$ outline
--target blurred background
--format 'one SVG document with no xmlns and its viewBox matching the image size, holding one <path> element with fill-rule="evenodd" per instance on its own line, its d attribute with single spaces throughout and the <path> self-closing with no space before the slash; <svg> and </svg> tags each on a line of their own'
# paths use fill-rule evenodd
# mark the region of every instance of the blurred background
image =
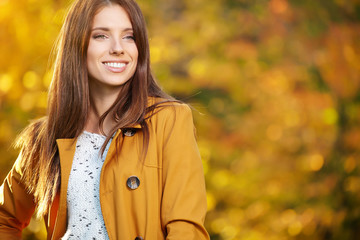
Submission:
<svg viewBox="0 0 360 240">
<path fill-rule="evenodd" d="M 189 103 L 195 108 L 194 117 L 198 135 L 198 142 L 203 161 L 207 186 L 208 211 L 206 226 L 213 240 L 234 240 L 331 239 L 352 240 L 360 238 L 360 91 L 360 0 L 139 0 L 149 28 L 153 72 L 167 92 Z M 11 167 L 18 153 L 11 145 L 17 134 L 33 119 L 46 114 L 47 89 L 51 79 L 49 55 L 71 0 L 0 0 L 0 177 L 2 181 Z M 43 223 L 34 219 L 24 233 L 24 239 L 45 239 L 46 234 Z"/>
</svg>

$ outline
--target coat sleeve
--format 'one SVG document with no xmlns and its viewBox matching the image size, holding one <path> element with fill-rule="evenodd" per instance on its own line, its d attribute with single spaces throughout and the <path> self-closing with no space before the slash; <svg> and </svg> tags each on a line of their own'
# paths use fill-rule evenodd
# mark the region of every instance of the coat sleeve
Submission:
<svg viewBox="0 0 360 240">
<path fill-rule="evenodd" d="M 195 137 L 193 121 L 191 109 L 185 104 L 177 104 L 172 107 L 168 107 L 165 111 L 166 115 L 164 125 L 163 170 L 163 194 L 161 211 L 163 230 L 165 231 L 167 240 L 185 239 L 190 240 L 205 240 L 210 238 L 204 226 L 204 222 L 207 209 L 205 184 L 202 164 Z"/>
<path fill-rule="evenodd" d="M 19 157 L 5 179 L 3 183 L 0 188 L 0 239 L 15 240 L 22 239 L 22 230 L 28 225 L 35 210 L 35 205 L 33 195 L 27 193 L 26 189 L 22 182 L 20 181 L 21 177 L 21 171 L 19 166 L 20 154 Z"/>
</svg>

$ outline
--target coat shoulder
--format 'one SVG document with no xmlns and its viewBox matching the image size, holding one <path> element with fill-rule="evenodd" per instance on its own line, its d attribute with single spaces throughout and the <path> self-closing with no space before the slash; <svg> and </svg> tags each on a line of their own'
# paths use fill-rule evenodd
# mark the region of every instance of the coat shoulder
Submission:
<svg viewBox="0 0 360 240">
<path fill-rule="evenodd" d="M 183 102 L 176 100 L 158 99 L 154 102 L 152 106 L 154 106 L 151 115 L 151 120 L 154 120 L 162 122 L 167 121 L 174 121 L 177 119 L 188 118 L 192 120 L 192 108 L 187 104 Z"/>
</svg>

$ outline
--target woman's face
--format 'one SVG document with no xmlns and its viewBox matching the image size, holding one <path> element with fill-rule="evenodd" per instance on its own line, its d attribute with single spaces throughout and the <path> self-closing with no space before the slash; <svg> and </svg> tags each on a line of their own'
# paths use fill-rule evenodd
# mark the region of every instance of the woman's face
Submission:
<svg viewBox="0 0 360 240">
<path fill-rule="evenodd" d="M 125 10 L 118 5 L 114 4 L 103 8 L 94 16 L 89 43 L 87 51 L 87 68 L 89 75 L 89 83 L 92 91 L 97 91 L 118 89 L 133 76 L 136 69 L 138 57 L 138 50 L 136 46 L 131 22 Z"/>
</svg>

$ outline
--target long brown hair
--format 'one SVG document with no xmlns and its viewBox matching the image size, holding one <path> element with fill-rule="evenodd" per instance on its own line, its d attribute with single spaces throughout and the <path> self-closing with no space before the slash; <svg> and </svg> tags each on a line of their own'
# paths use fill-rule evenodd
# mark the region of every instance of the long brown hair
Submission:
<svg viewBox="0 0 360 240">
<path fill-rule="evenodd" d="M 92 21 L 95 15 L 101 8 L 114 4 L 118 4 L 127 12 L 132 24 L 136 45 L 139 53 L 137 67 L 133 77 L 124 84 L 117 99 L 107 112 L 101 117 L 99 124 L 101 130 L 105 116 L 112 114 L 112 118 L 116 120 L 116 126 L 110 131 L 104 144 L 108 142 L 111 136 L 119 129 L 131 126 L 140 123 L 144 137 L 144 145 L 146 150 L 149 140 L 149 132 L 145 117 L 159 105 L 148 106 L 148 96 L 158 97 L 172 101 L 173 99 L 163 92 L 155 81 L 150 69 L 150 58 L 149 45 L 145 22 L 141 10 L 134 0 L 76 0 L 70 8 L 58 38 L 53 78 L 49 89 L 48 100 L 48 109 L 47 116 L 30 124 L 18 138 L 17 145 L 22 148 L 21 166 L 23 170 L 23 181 L 26 185 L 30 193 L 34 194 L 37 205 L 37 217 L 44 216 L 48 211 L 50 205 L 59 190 L 60 180 L 60 164 L 56 139 L 63 138 L 77 138 L 83 130 L 89 113 L 90 103 L 86 57 L 90 34 Z"/>
</svg>

